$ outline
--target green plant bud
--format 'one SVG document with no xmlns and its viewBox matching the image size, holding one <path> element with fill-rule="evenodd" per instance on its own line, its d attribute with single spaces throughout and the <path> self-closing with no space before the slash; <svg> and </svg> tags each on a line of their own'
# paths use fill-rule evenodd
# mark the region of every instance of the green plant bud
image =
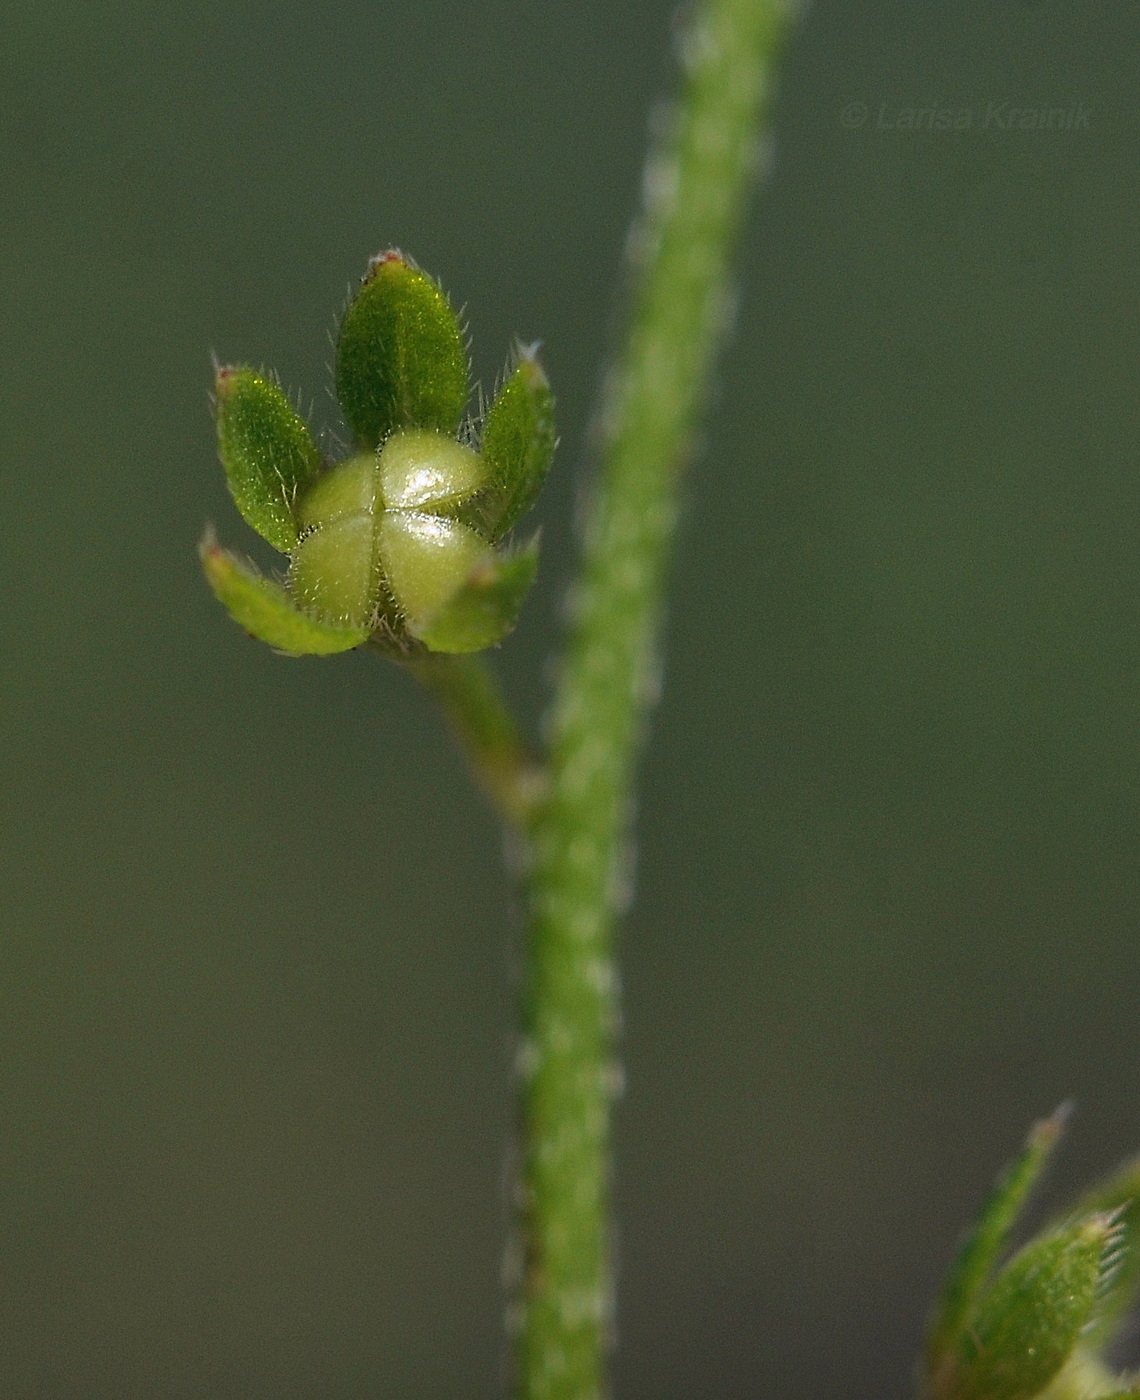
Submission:
<svg viewBox="0 0 1140 1400">
<path fill-rule="evenodd" d="M 517 366 L 499 390 L 488 412 L 483 429 L 481 448 L 489 476 L 489 484 L 482 505 L 482 518 L 493 541 L 504 536 L 533 505 L 548 473 L 556 443 L 553 416 L 553 397 L 537 356 L 537 347 L 523 347 L 519 349 Z"/>
<path fill-rule="evenodd" d="M 1063 1228 L 1035 1239 L 1014 1256 L 985 1294 L 957 1346 L 956 1355 L 940 1389 L 950 1400 L 1032 1400 L 1056 1377 L 1073 1352 L 1094 1311 L 1118 1256 L 1120 1232 L 1113 1215 L 1099 1213 L 1077 1219 Z"/>
<path fill-rule="evenodd" d="M 304 421 L 276 382 L 246 367 L 222 367 L 215 376 L 215 406 L 219 453 L 234 501 L 247 523 L 280 552 L 288 553 L 297 542 L 298 532 L 293 512 L 296 498 L 321 470 L 321 455 Z"/>
<path fill-rule="evenodd" d="M 235 622 L 251 635 L 285 653 L 296 655 L 330 655 L 357 647 L 367 640 L 369 629 L 332 627 L 300 612 L 283 588 L 262 576 L 224 549 L 208 533 L 198 549 L 206 577 L 214 593 L 227 609 Z"/>
<path fill-rule="evenodd" d="M 538 558 L 538 545 L 535 539 L 524 550 L 507 556 L 495 555 L 481 561 L 459 590 L 429 623 L 418 631 L 418 637 L 432 650 L 451 653 L 476 652 L 498 643 L 514 628 L 523 603 L 534 581 Z"/>
<path fill-rule="evenodd" d="M 436 283 L 395 249 L 373 258 L 360 290 L 348 308 L 342 322 L 336 348 L 336 392 L 346 418 L 362 447 L 376 448 L 393 430 L 423 428 L 454 435 L 468 399 L 467 359 L 459 320 Z"/>
<path fill-rule="evenodd" d="M 493 547 L 531 504 L 544 478 L 554 446 L 550 390 L 533 349 L 519 349 L 514 370 L 493 403 L 485 425 L 486 454 L 456 439 L 468 395 L 467 362 L 460 323 L 435 281 L 394 249 L 375 258 L 341 325 L 336 352 L 337 393 L 361 449 L 326 471 L 307 427 L 272 379 L 241 367 L 218 372 L 218 438 L 232 492 L 247 521 L 290 558 L 287 591 L 211 545 L 202 555 L 212 587 L 243 627 L 284 651 L 333 652 L 367 639 L 405 661 L 428 651 L 467 653 L 497 643 L 513 626 L 536 569 L 537 547 L 502 555 Z"/>
<path fill-rule="evenodd" d="M 976 1222 L 959 1247 L 927 1329 L 925 1363 L 928 1376 L 936 1374 L 951 1353 L 965 1329 L 975 1303 L 989 1277 L 1031 1189 L 1038 1180 L 1064 1128 L 1070 1106 L 1063 1105 L 1050 1117 L 1036 1123 L 1030 1130 L 1022 1152 L 1000 1175 Z"/>
</svg>

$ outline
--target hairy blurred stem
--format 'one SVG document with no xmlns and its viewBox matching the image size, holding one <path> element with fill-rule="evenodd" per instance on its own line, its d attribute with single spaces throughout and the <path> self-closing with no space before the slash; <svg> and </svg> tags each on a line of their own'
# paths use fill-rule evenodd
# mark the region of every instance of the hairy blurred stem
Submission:
<svg viewBox="0 0 1140 1400">
<path fill-rule="evenodd" d="M 523 1044 L 521 1226 L 524 1251 L 516 1361 L 519 1400 L 598 1400 L 605 1392 L 612 1305 L 609 1248 L 609 1121 L 615 1085 L 614 1040 L 618 1011 L 611 935 L 619 899 L 636 749 L 652 694 L 666 561 L 676 513 L 676 487 L 724 320 L 729 260 L 751 175 L 786 6 L 766 0 L 704 0 L 684 40 L 685 82 L 671 129 L 646 172 L 646 206 L 634 239 L 634 281 L 627 338 L 605 396 L 600 420 L 601 462 L 550 727 L 549 790 L 531 818 L 530 916 Z"/>
</svg>

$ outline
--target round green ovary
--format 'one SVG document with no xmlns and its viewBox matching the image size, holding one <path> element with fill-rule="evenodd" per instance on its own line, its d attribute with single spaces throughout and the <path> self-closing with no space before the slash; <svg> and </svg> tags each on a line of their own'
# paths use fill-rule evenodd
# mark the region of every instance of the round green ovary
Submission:
<svg viewBox="0 0 1140 1400">
<path fill-rule="evenodd" d="M 324 473 L 298 503 L 296 510 L 297 523 L 302 532 L 352 513 L 372 513 L 376 507 L 378 483 L 376 453 L 365 453 L 350 458 Z"/>
<path fill-rule="evenodd" d="M 296 602 L 321 620 L 344 626 L 364 626 L 375 620 L 380 608 L 383 582 L 412 634 L 435 617 L 467 579 L 476 564 L 491 553 L 488 544 L 472 529 L 434 513 L 469 497 L 485 483 L 484 461 L 475 452 L 437 433 L 418 430 L 394 433 L 379 453 L 361 453 L 328 470 L 305 495 L 295 512 L 303 536 L 292 557 L 289 579 Z"/>
<path fill-rule="evenodd" d="M 476 532 L 461 524 L 428 514 L 406 511 L 387 511 L 380 518 L 380 556 L 389 587 L 413 634 L 432 620 L 463 585 L 478 564 L 491 556 L 491 549 Z"/>
<path fill-rule="evenodd" d="M 484 461 L 478 454 L 454 440 L 433 431 L 399 431 L 388 438 L 379 455 L 380 496 L 388 509 L 415 510 L 446 507 L 459 502 L 480 489 L 487 482 Z"/>
<path fill-rule="evenodd" d="M 376 608 L 379 591 L 374 559 L 376 517 L 370 513 L 356 512 L 322 525 L 304 538 L 293 555 L 290 570 L 290 582 L 294 596 L 300 605 L 325 621 L 344 626 L 365 626 Z"/>
</svg>

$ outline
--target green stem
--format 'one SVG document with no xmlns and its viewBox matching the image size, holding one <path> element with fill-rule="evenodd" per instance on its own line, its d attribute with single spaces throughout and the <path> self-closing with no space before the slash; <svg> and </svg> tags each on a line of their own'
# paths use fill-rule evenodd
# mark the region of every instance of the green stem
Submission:
<svg viewBox="0 0 1140 1400">
<path fill-rule="evenodd" d="M 722 328 L 729 260 L 755 159 L 757 135 L 785 10 L 770 0 L 705 0 L 688 35 L 686 84 L 670 141 L 651 160 L 628 338 L 603 410 L 602 471 L 585 534 L 583 567 L 551 722 L 551 788 L 531 823 L 529 970 L 524 1011 L 522 1232 L 525 1254 L 517 1360 L 520 1400 L 596 1400 L 604 1394 L 612 1303 L 608 1237 L 610 1105 L 615 1089 L 614 1039 L 618 1010 L 611 942 L 620 886 L 637 743 L 654 689 L 655 654 L 667 556 L 676 510 L 676 483 Z"/>
<path fill-rule="evenodd" d="M 545 778 L 539 763 L 529 754 L 488 663 L 479 655 L 455 655 L 425 652 L 400 661 L 434 696 L 476 780 L 507 826 L 519 831 L 524 830 L 545 787 Z"/>
</svg>

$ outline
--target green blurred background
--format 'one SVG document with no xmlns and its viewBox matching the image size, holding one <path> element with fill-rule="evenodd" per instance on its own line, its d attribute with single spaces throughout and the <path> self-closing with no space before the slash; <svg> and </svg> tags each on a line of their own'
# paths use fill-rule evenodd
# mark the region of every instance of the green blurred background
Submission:
<svg viewBox="0 0 1140 1400">
<path fill-rule="evenodd" d="M 264 559 L 228 501 L 211 440 L 209 354 L 272 365 L 332 432 L 328 332 L 369 253 L 399 243 L 467 306 L 478 376 L 492 382 L 513 334 L 544 339 L 564 440 L 545 502 L 542 583 L 499 666 L 528 723 L 541 714 L 572 546 L 590 400 L 602 370 L 650 109 L 674 84 L 666 0 L 306 5 L 190 0 L 180 5 L 6 2 L 0 12 L 0 269 L 4 755 L 0 1097 L 0 1387 L 7 1400 L 491 1398 L 501 1391 L 499 1264 L 518 921 L 494 829 L 428 707 L 401 674 L 368 656 L 291 663 L 244 639 L 207 594 L 193 551 L 204 522 Z M 957 1231 L 1031 1119 L 1071 1096 L 1080 1110 L 1053 1182 L 1053 1200 L 1139 1145 L 1140 483 L 1137 466 L 1140 5 L 946 0 L 850 5 L 820 0 L 794 36 L 777 105 L 776 165 L 743 238 L 738 322 L 687 496 L 669 616 L 667 682 L 644 765 L 637 904 L 623 931 L 628 1093 L 619 1115 L 620 1395 L 626 1400 L 907 1396 L 922 1316 Z M 1011 107 L 1075 109 L 1071 131 L 1006 129 Z M 958 131 L 899 129 L 900 112 L 934 105 L 970 114 Z"/>
</svg>

